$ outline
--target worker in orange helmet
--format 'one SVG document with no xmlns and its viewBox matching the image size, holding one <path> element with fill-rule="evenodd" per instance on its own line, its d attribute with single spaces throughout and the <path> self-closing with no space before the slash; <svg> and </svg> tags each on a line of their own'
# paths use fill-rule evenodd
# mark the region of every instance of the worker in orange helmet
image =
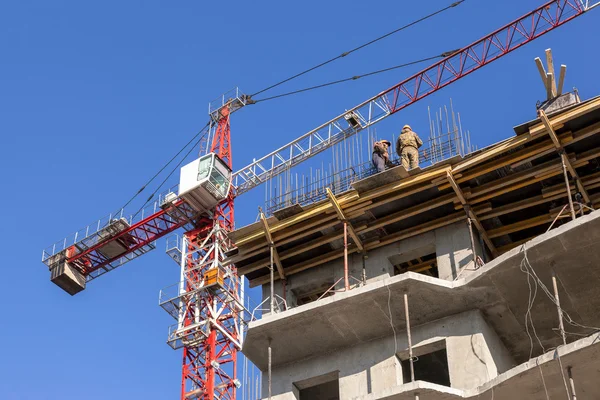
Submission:
<svg viewBox="0 0 600 400">
<path fill-rule="evenodd" d="M 389 160 L 389 156 L 388 149 L 391 145 L 390 141 L 385 140 L 375 141 L 373 148 L 372 158 L 372 162 L 378 172 L 383 172 L 386 168 L 386 166 L 390 166 L 391 162 Z"/>
<path fill-rule="evenodd" d="M 419 156 L 418 149 L 424 144 L 416 133 L 412 131 L 411 127 L 405 124 L 397 140 L 396 147 L 397 154 L 400 156 L 403 167 L 407 170 L 415 168 L 419 166 Z"/>
</svg>

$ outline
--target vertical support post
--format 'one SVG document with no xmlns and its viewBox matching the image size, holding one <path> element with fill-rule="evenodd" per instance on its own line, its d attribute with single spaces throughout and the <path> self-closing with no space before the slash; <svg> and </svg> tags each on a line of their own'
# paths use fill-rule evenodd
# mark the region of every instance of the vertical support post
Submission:
<svg viewBox="0 0 600 400">
<path fill-rule="evenodd" d="M 271 340 L 269 337 L 268 354 L 268 399 L 271 400 L 272 392 L 272 353 Z"/>
<path fill-rule="evenodd" d="M 270 243 L 269 248 L 270 246 L 270 310 L 271 316 L 274 312 L 274 274 L 273 257 L 273 253 L 274 247 L 273 243 Z"/>
<path fill-rule="evenodd" d="M 368 257 L 366 253 L 367 252 L 363 252 L 362 257 L 362 280 L 363 284 L 366 284 L 367 277 L 366 270 L 366 260 Z"/>
<path fill-rule="evenodd" d="M 404 299 L 405 317 L 406 323 L 407 337 L 409 352 L 409 359 L 411 378 L 411 382 L 415 381 L 414 369 L 413 360 L 412 339 L 411 335 L 410 322 L 408 304 L 408 297 L 407 293 L 404 293 Z"/>
<path fill-rule="evenodd" d="M 572 375 L 572 368 L 570 365 L 567 369 L 569 380 L 571 391 L 572 400 L 576 400 L 577 399 L 576 394 L 574 382 Z"/>
<path fill-rule="evenodd" d="M 467 214 L 467 222 L 468 228 L 469 230 L 472 254 L 474 264 L 473 268 L 477 270 L 477 256 L 474 238 L 474 235 L 472 227 L 472 223 L 471 219 L 469 215 L 470 206 L 466 205 L 465 210 Z"/>
<path fill-rule="evenodd" d="M 344 221 L 343 225 L 344 227 L 344 280 L 345 290 L 348 291 L 349 289 L 349 278 L 348 257 L 348 250 L 347 229 L 347 221 Z"/>
<path fill-rule="evenodd" d="M 563 150 L 561 154 L 561 159 L 563 170 L 564 177 L 566 186 L 569 205 L 572 218 L 572 220 L 575 220 L 576 218 L 573 202 L 571 192 L 567 169 L 565 159 L 566 155 Z"/>
<path fill-rule="evenodd" d="M 562 310 L 560 306 L 559 294 L 558 293 L 557 282 L 556 275 L 554 271 L 552 271 L 552 281 L 555 299 L 556 300 L 557 310 L 559 318 L 559 327 L 561 332 L 561 336 L 563 341 L 563 344 L 566 345 L 566 337 L 565 335 L 563 319 Z"/>
</svg>

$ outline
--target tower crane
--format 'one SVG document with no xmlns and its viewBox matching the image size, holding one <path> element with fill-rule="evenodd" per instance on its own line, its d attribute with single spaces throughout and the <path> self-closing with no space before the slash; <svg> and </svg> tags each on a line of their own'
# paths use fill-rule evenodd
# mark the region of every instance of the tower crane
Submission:
<svg viewBox="0 0 600 400">
<path fill-rule="evenodd" d="M 177 322 L 170 330 L 167 342 L 175 349 L 183 348 L 181 399 L 234 399 L 240 383 L 236 376 L 237 352 L 241 350 L 243 338 L 243 281 L 238 278 L 235 266 L 222 264 L 226 254 L 234 247 L 226 235 L 234 229 L 234 197 L 244 193 L 338 143 L 545 34 L 597 6 L 583 0 L 552 0 L 466 47 L 448 53 L 442 60 L 385 90 L 265 156 L 232 173 L 230 115 L 252 103 L 253 99 L 236 89 L 209 105 L 208 152 L 181 168 L 178 191 L 162 196 L 151 208 L 151 213 L 137 219 L 124 217 L 123 210 L 44 250 L 42 260 L 50 270 L 52 281 L 72 296 L 85 289 L 86 283 L 154 249 L 156 240 L 180 228 L 184 229 L 183 239 L 174 257 L 181 265 L 180 281 L 173 289 L 173 294 L 161 292 L 160 304 Z"/>
</svg>

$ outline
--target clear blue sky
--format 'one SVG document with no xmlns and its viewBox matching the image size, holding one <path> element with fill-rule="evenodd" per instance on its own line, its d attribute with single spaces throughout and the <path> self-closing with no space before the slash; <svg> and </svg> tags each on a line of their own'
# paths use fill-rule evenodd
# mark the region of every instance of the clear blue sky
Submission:
<svg viewBox="0 0 600 400">
<path fill-rule="evenodd" d="M 249 93 L 449 4 L 451 0 L 422 2 L 272 1 L 230 3 L 199 1 L 21 1 L 0 4 L 0 169 L 4 210 L 0 238 L 2 274 L 0 280 L 0 399 L 176 399 L 179 389 L 181 353 L 171 350 L 165 343 L 170 318 L 157 304 L 158 290 L 178 280 L 177 266 L 164 254 L 164 241 L 159 242 L 157 250 L 91 283 L 86 291 L 72 298 L 53 285 L 40 259 L 41 249 L 120 206 L 207 121 L 207 102 L 236 85 Z M 383 134 L 397 133 L 401 125 L 409 122 L 415 130 L 426 131 L 426 106 L 440 107 L 451 97 L 478 145 L 491 144 L 512 134 L 511 127 L 534 117 L 536 101 L 545 96 L 533 59 L 552 46 L 556 64 L 568 64 L 566 87 L 576 86 L 584 99 L 600 94 L 597 72 L 600 56 L 588 43 L 596 35 L 600 12 L 595 10 L 394 116 L 376 128 Z M 469 43 L 541 4 L 543 0 L 467 1 L 459 7 L 282 87 L 282 91 L 337 79 L 441 53 Z M 352 83 L 249 107 L 232 117 L 234 167 L 239 168 L 418 70 L 414 68 L 396 71 Z M 238 226 L 253 222 L 264 193 L 259 189 L 238 199 L 236 212 Z"/>
</svg>

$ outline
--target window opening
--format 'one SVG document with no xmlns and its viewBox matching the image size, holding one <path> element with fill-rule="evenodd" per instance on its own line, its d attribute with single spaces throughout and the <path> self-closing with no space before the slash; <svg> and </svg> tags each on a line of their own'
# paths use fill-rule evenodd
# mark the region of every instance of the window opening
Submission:
<svg viewBox="0 0 600 400">
<path fill-rule="evenodd" d="M 339 378 L 334 380 L 330 381 L 313 386 L 309 387 L 299 390 L 299 400 L 339 400 Z"/>
<path fill-rule="evenodd" d="M 411 260 L 402 262 L 395 263 L 394 266 L 395 276 L 406 272 L 413 272 L 420 273 L 426 275 L 435 277 L 439 277 L 437 265 L 437 260 L 436 253 L 431 253 L 420 257 L 417 257 Z"/>
<path fill-rule="evenodd" d="M 442 348 L 442 349 L 416 356 L 413 363 L 415 375 L 415 379 L 445 386 L 450 386 L 450 380 L 446 347 Z M 403 376 L 403 382 L 407 383 L 411 382 L 410 365 L 410 361 L 407 356 L 406 359 L 401 359 L 402 372 Z"/>
</svg>

